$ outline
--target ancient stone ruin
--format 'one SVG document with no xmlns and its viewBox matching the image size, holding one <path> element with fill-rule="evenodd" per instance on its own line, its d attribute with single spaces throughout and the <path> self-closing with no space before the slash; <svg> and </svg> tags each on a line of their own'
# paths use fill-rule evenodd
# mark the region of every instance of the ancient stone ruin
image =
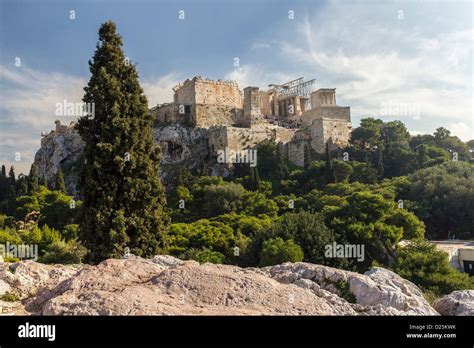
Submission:
<svg viewBox="0 0 474 348">
<path fill-rule="evenodd" d="M 241 151 L 253 148 L 263 140 L 274 140 L 280 147 L 280 152 L 289 160 L 299 166 L 304 166 L 304 152 L 306 146 L 319 153 L 324 153 L 327 142 L 332 150 L 347 145 L 352 127 L 349 107 L 337 106 L 335 89 L 322 89 L 314 90 L 314 80 L 306 81 L 300 78 L 281 85 L 271 84 L 266 92 L 251 86 L 240 90 L 236 82 L 219 80 L 215 81 L 199 77 L 195 77 L 173 87 L 174 97 L 173 102 L 159 105 L 149 110 L 155 120 L 153 131 L 155 142 L 162 148 L 162 178 L 167 185 L 167 178 L 177 165 L 199 170 L 205 163 L 209 165 L 202 174 L 227 176 L 232 164 L 211 163 L 213 158 L 217 158 L 219 151 Z M 41 147 L 35 157 L 35 164 L 41 177 L 51 181 L 60 169 L 64 172 L 69 193 L 74 193 L 78 170 L 77 163 L 82 153 L 83 143 L 72 122 L 67 126 L 56 120 L 56 130 L 42 136 Z"/>
<path fill-rule="evenodd" d="M 180 124 L 208 130 L 208 145 L 211 156 L 215 156 L 217 151 L 226 148 L 235 151 L 253 147 L 264 140 L 271 139 L 280 145 L 283 153 L 288 159 L 297 165 L 303 166 L 304 150 L 306 144 L 319 154 L 324 152 L 326 142 L 332 149 L 347 145 L 352 127 L 349 107 L 337 106 L 335 89 L 321 89 L 313 91 L 314 80 L 304 81 L 303 77 L 281 85 L 272 84 L 268 90 L 262 91 L 257 87 L 248 86 L 241 91 L 234 81 L 215 81 L 195 76 L 174 87 L 174 102 L 162 104 L 150 109 L 158 125 Z M 172 144 L 165 142 L 165 157 L 172 161 L 179 159 L 184 150 L 180 144 Z"/>
</svg>

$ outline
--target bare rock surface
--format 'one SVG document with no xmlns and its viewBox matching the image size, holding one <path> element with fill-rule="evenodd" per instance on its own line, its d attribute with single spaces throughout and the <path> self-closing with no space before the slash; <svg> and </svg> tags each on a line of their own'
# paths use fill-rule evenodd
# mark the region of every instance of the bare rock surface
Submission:
<svg viewBox="0 0 474 348">
<path fill-rule="evenodd" d="M 23 261 L 14 263 L 0 263 L 0 287 L 6 289 L 5 292 L 10 292 L 14 293 L 21 299 L 25 299 L 34 295 L 41 289 L 54 287 L 62 281 L 68 279 L 78 271 L 78 266 L 48 265 L 31 261 Z"/>
<path fill-rule="evenodd" d="M 437 300 L 433 303 L 433 307 L 442 315 L 455 316 L 474 316 L 474 290 L 464 290 L 462 291 L 455 291 Z"/>
<path fill-rule="evenodd" d="M 424 298 L 420 289 L 414 284 L 383 268 L 374 268 L 365 274 L 361 274 L 325 266 L 306 263 L 286 263 L 284 264 L 263 268 L 269 276 L 283 283 L 301 285 L 312 288 L 319 295 L 323 295 L 322 291 L 329 292 L 341 300 L 341 297 L 354 304 L 353 308 L 358 313 L 372 315 L 434 315 L 438 314 Z"/>
<path fill-rule="evenodd" d="M 0 289 L 17 294 L 22 301 L 6 305 L 13 314 L 68 315 L 435 315 L 439 314 L 424 300 L 422 293 L 414 284 L 383 268 L 374 268 L 365 274 L 361 274 L 309 263 L 288 263 L 262 268 L 242 268 L 230 265 L 200 264 L 194 261 L 183 261 L 170 256 L 160 255 L 148 260 L 131 255 L 128 259 L 109 259 L 97 265 L 68 266 L 60 265 L 45 265 L 30 261 L 19 262 L 14 264 L 0 264 Z"/>
</svg>

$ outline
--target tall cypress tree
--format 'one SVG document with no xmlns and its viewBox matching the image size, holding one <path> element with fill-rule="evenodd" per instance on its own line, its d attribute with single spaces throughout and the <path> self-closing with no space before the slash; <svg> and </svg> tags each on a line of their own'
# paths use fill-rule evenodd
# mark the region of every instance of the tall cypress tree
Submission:
<svg viewBox="0 0 474 348">
<path fill-rule="evenodd" d="M 8 176 L 10 185 L 13 185 L 15 188 L 16 183 L 15 172 L 14 173 L 14 168 L 15 167 L 11 166 L 9 171 L 9 175 Z"/>
<path fill-rule="evenodd" d="M 336 181 L 335 173 L 333 167 L 331 154 L 329 148 L 329 144 L 327 141 L 325 151 L 326 155 L 325 170 L 326 184 L 333 183 L 337 182 Z"/>
<path fill-rule="evenodd" d="M 35 165 L 33 163 L 30 169 L 30 172 L 28 176 L 28 189 L 29 193 L 33 193 L 34 191 L 38 190 L 39 186 L 39 178 L 37 169 Z"/>
<path fill-rule="evenodd" d="M 0 202 L 1 202 L 6 199 L 8 191 L 8 179 L 6 175 L 6 170 L 5 165 L 2 165 L 1 167 L 0 178 Z"/>
<path fill-rule="evenodd" d="M 56 175 L 55 180 L 55 185 L 54 189 L 61 192 L 66 193 L 65 181 L 64 180 L 64 175 L 62 171 L 63 170 L 59 170 Z"/>
<path fill-rule="evenodd" d="M 282 155 L 280 149 L 280 147 L 277 143 L 276 150 L 276 163 L 275 174 L 276 178 L 281 179 L 283 179 L 287 177 L 289 173 L 288 172 L 288 167 L 285 162 Z"/>
<path fill-rule="evenodd" d="M 382 179 L 384 178 L 384 172 L 383 153 L 383 145 L 380 145 L 378 149 L 377 167 L 378 175 L 379 173 L 379 178 Z"/>
<path fill-rule="evenodd" d="M 303 152 L 304 158 L 303 157 L 304 162 L 304 169 L 308 169 L 311 163 L 311 157 L 310 146 L 307 144 L 305 144 L 304 149 L 304 154 Z"/>
<path fill-rule="evenodd" d="M 261 180 L 259 174 L 258 169 L 257 167 L 253 167 L 254 173 L 254 188 L 257 192 L 258 191 L 261 189 Z"/>
<path fill-rule="evenodd" d="M 8 188 L 6 202 L 6 211 L 7 215 L 12 216 L 14 216 L 16 211 L 16 195 L 15 186 L 13 185 L 9 185 Z"/>
<path fill-rule="evenodd" d="M 89 256 L 90 261 L 95 262 L 111 257 L 122 257 L 127 246 L 134 255 L 151 256 L 159 252 L 163 239 L 169 225 L 169 217 L 164 213 L 165 197 L 159 175 L 160 149 L 154 146 L 152 132 L 153 120 L 148 111 L 147 100 L 139 83 L 136 67 L 126 59 L 122 50 L 122 39 L 116 32 L 116 25 L 109 21 L 102 25 L 99 31 L 99 39 L 93 59 L 89 63 L 91 78 L 85 89 L 83 101 L 94 107 L 95 114 L 81 117 L 77 126 L 80 135 L 85 142 L 85 160 L 80 179 L 81 193 L 83 197 L 83 212 L 80 229 L 80 238 L 90 251 Z"/>
</svg>

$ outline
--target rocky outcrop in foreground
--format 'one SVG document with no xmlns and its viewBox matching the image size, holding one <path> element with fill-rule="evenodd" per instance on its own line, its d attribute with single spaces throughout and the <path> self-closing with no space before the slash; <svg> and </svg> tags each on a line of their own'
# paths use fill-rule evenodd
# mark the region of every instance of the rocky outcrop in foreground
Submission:
<svg viewBox="0 0 474 348">
<path fill-rule="evenodd" d="M 109 259 L 95 266 L 86 265 L 82 266 L 46 265 L 30 261 L 0 265 L 0 294 L 15 294 L 19 302 L 0 302 L 1 311 L 14 314 L 71 315 L 439 315 L 423 297 L 421 292 L 414 284 L 383 268 L 374 268 L 365 275 L 310 263 L 288 263 L 262 268 L 243 268 L 228 265 L 200 264 L 194 261 L 184 261 L 168 256 L 157 256 L 152 259 L 144 259 L 132 256 L 127 259 Z"/>
<path fill-rule="evenodd" d="M 457 316 L 474 316 L 474 290 L 465 290 L 463 291 L 455 291 L 450 294 L 443 297 L 435 301 L 433 305 L 436 310 L 442 315 Z"/>
</svg>

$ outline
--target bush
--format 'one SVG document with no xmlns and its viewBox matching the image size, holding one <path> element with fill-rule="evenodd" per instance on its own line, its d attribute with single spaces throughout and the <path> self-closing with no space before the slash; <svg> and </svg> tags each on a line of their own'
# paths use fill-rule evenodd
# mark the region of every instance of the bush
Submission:
<svg viewBox="0 0 474 348">
<path fill-rule="evenodd" d="M 282 241 L 284 240 L 278 237 L 263 242 L 263 244 L 260 261 L 260 266 L 266 266 L 283 263 L 284 262 L 298 262 L 302 261 L 304 256 L 303 251 L 300 246 L 299 246 L 292 240 Z"/>
<path fill-rule="evenodd" d="M 60 240 L 54 242 L 47 248 L 46 253 L 37 261 L 44 263 L 53 263 L 70 264 L 74 264 L 81 263 L 87 252 L 86 248 L 79 243 L 75 239 L 67 242 Z"/>
<path fill-rule="evenodd" d="M 206 249 L 201 251 L 197 252 L 194 258 L 192 258 L 200 263 L 205 263 L 207 262 L 216 264 L 220 264 L 224 263 L 225 259 L 225 256 L 221 253 Z"/>
<path fill-rule="evenodd" d="M 324 257 L 325 246 L 333 242 L 334 237 L 332 232 L 325 224 L 321 214 L 303 211 L 301 212 L 284 214 L 280 219 L 276 220 L 273 226 L 269 237 L 278 237 L 284 240 L 294 240 L 302 249 L 304 253 L 304 260 L 308 262 L 320 264 L 327 264 L 335 259 L 328 259 Z"/>
<path fill-rule="evenodd" d="M 470 278 L 468 274 L 459 272 L 449 265 L 448 254 L 442 251 L 436 249 L 435 245 L 423 240 L 416 240 L 397 250 L 396 257 L 396 262 L 392 269 L 402 277 L 415 283 L 425 291 L 437 295 L 449 294 L 451 292 L 457 290 L 474 289 L 474 279 Z"/>
</svg>

